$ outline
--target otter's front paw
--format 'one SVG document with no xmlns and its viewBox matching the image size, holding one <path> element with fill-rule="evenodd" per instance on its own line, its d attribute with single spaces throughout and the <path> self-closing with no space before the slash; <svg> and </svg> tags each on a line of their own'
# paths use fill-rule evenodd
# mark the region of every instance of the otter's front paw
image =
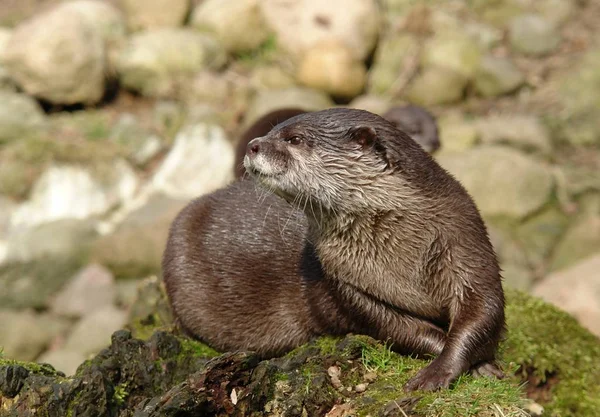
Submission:
<svg viewBox="0 0 600 417">
<path fill-rule="evenodd" d="M 408 381 L 404 387 L 405 391 L 413 391 L 417 390 L 432 391 L 442 388 L 448 388 L 450 384 L 454 381 L 460 372 L 457 372 L 447 365 L 434 360 L 430 365 L 422 369 L 412 378 Z"/>
</svg>

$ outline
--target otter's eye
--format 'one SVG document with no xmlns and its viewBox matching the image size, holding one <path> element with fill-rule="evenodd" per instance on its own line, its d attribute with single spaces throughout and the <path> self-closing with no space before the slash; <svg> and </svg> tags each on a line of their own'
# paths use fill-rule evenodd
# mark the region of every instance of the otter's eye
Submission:
<svg viewBox="0 0 600 417">
<path fill-rule="evenodd" d="M 284 139 L 285 142 L 290 144 L 293 145 L 298 145 L 302 143 L 303 142 L 302 138 L 301 138 L 297 136 L 292 136 Z"/>
</svg>

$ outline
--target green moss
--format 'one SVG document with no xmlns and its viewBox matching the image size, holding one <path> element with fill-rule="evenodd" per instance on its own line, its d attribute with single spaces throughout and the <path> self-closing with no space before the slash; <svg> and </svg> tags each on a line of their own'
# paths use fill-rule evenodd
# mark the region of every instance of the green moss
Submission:
<svg viewBox="0 0 600 417">
<path fill-rule="evenodd" d="M 30 373 L 48 376 L 60 376 L 63 374 L 58 371 L 54 369 L 51 365 L 47 364 L 43 364 L 32 362 L 27 362 L 9 359 L 2 359 L 0 356 L 0 368 L 6 366 L 12 366 L 17 365 L 22 367 L 29 371 Z"/>
<path fill-rule="evenodd" d="M 183 337 L 179 339 L 182 346 L 182 351 L 181 355 L 186 355 L 186 356 L 191 354 L 195 356 L 204 357 L 215 357 L 220 355 L 220 353 L 214 349 L 203 343 L 187 338 Z"/>
<path fill-rule="evenodd" d="M 513 290 L 508 290 L 507 295 L 509 301 L 506 310 L 507 315 L 508 337 L 502 348 L 503 361 L 519 365 L 520 373 L 524 378 L 529 373 L 541 384 L 548 383 L 549 387 L 550 400 L 544 404 L 548 416 L 596 416 L 600 406 L 600 341 L 592 334 L 580 326 L 574 318 L 541 300 Z"/>
<path fill-rule="evenodd" d="M 119 384 L 115 387 L 114 394 L 114 399 L 116 404 L 120 406 L 124 403 L 127 398 L 129 394 L 127 390 L 128 383 L 127 382 Z"/>
<path fill-rule="evenodd" d="M 233 58 L 244 64 L 251 66 L 261 63 L 268 62 L 274 59 L 277 53 L 278 49 L 277 37 L 272 33 L 259 47 L 253 50 L 241 53 L 236 54 Z"/>
</svg>

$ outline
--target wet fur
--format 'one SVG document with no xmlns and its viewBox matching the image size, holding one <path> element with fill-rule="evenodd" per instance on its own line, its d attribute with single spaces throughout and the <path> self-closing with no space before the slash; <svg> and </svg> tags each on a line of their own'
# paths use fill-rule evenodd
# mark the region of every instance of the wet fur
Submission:
<svg viewBox="0 0 600 417">
<path fill-rule="evenodd" d="M 436 359 L 408 382 L 407 389 L 434 389 L 447 386 L 460 374 L 472 368 L 479 373 L 501 375 L 493 363 L 504 326 L 504 300 L 498 263 L 477 208 L 462 186 L 444 170 L 414 141 L 383 118 L 361 110 L 332 109 L 291 118 L 248 146 L 257 148 L 246 159 L 246 168 L 264 188 L 284 198 L 256 197 L 262 192 L 253 181 L 243 181 L 192 202 L 173 223 L 162 266 L 169 297 L 178 320 L 189 333 L 222 350 L 251 349 L 265 356 L 278 355 L 321 334 L 364 333 L 382 340 L 392 340 L 395 349 L 403 353 L 437 355 Z M 297 146 L 285 141 L 294 136 L 303 138 Z"/>
</svg>

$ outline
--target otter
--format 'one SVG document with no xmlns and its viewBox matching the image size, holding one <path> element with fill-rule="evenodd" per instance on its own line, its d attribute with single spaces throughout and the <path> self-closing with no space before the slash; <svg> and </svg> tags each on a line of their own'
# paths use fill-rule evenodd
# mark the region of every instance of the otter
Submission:
<svg viewBox="0 0 600 417">
<path fill-rule="evenodd" d="M 495 362 L 496 350 L 504 331 L 504 297 L 499 266 L 484 224 L 475 204 L 464 188 L 412 139 L 384 118 L 362 110 L 338 108 L 294 116 L 248 144 L 243 164 L 255 181 L 241 181 L 191 202 L 173 221 L 163 259 L 163 276 L 172 308 L 182 330 L 220 350 L 251 350 L 264 357 L 277 356 L 320 335 L 365 334 L 388 342 L 399 353 L 436 356 L 434 360 L 408 381 L 405 390 L 433 390 L 449 386 L 463 372 L 502 378 L 503 374 Z M 263 204 L 265 193 L 278 195 Z"/>
<path fill-rule="evenodd" d="M 396 106 L 391 108 L 383 114 L 383 117 L 393 123 L 398 129 L 402 130 L 423 147 L 427 152 L 432 153 L 440 148 L 440 142 L 437 123 L 435 117 L 423 108 L 409 104 L 404 106 Z M 282 108 L 269 112 L 261 117 L 244 131 L 237 143 L 235 156 L 234 173 L 235 178 L 243 178 L 246 172 L 243 164 L 243 160 L 245 155 L 248 142 L 254 138 L 266 135 L 274 126 L 290 118 L 308 112 L 300 108 L 292 107 L 290 108 Z"/>
</svg>

